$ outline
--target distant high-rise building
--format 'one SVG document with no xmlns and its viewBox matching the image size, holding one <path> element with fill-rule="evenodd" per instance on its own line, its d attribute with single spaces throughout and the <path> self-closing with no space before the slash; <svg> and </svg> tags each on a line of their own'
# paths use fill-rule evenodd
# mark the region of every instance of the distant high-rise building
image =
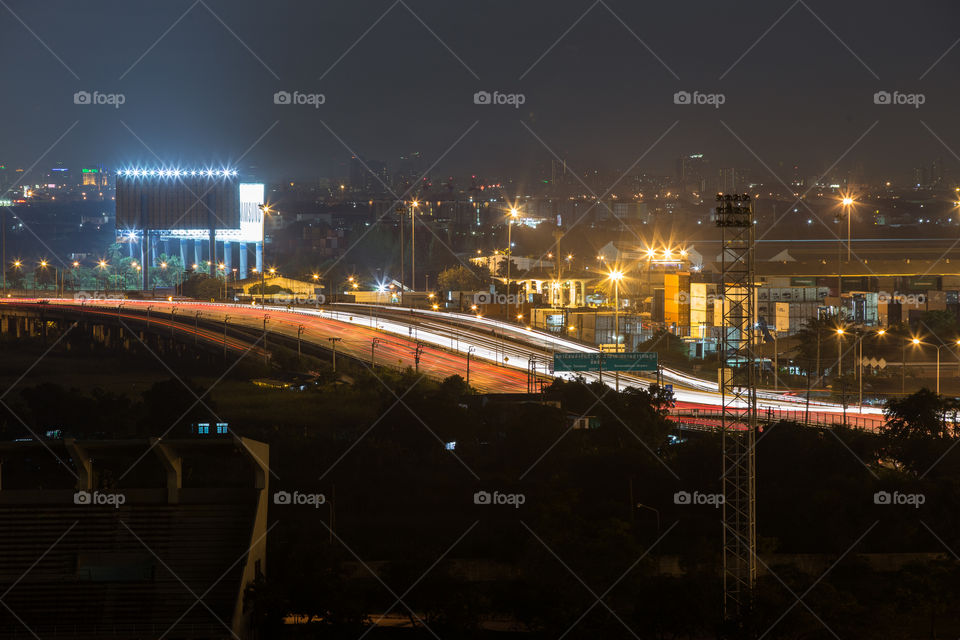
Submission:
<svg viewBox="0 0 960 640">
<path fill-rule="evenodd" d="M 107 184 L 107 177 L 106 172 L 103 167 L 97 166 L 89 166 L 81 168 L 80 183 L 81 186 L 90 186 L 99 189 L 105 188 Z"/>
<path fill-rule="evenodd" d="M 9 190 L 15 179 L 13 171 L 4 164 L 0 163 L 0 196 L 2 196 Z"/>
<path fill-rule="evenodd" d="M 747 192 L 749 184 L 747 177 L 747 171 L 743 169 L 730 167 L 726 168 L 721 168 L 719 172 L 719 179 L 718 192 L 728 194 Z"/>
<path fill-rule="evenodd" d="M 378 193 L 385 192 L 388 181 L 387 167 L 385 162 L 374 160 L 369 160 L 353 155 L 350 160 L 349 171 L 349 180 L 351 191 L 358 193 Z"/>
<path fill-rule="evenodd" d="M 701 197 L 713 190 L 713 182 L 706 177 L 709 173 L 709 162 L 701 152 L 678 158 L 675 165 L 675 177 L 678 189 L 683 193 L 698 193 Z"/>
</svg>

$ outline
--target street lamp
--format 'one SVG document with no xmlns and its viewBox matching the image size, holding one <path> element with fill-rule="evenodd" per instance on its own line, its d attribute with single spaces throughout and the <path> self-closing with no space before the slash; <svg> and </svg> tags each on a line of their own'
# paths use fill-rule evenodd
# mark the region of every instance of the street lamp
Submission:
<svg viewBox="0 0 960 640">
<path fill-rule="evenodd" d="M 107 271 L 109 266 L 109 264 L 105 259 L 101 259 L 98 263 L 98 268 L 102 271 Z M 107 272 L 107 278 L 109 278 L 109 272 Z M 105 290 L 107 288 L 106 284 L 105 286 Z"/>
<path fill-rule="evenodd" d="M 614 283 L 615 303 L 615 324 L 614 341 L 616 354 L 620 352 L 619 319 L 619 283 L 623 276 L 623 272 L 619 270 L 613 270 L 608 274 L 608 278 Z M 615 370 L 615 390 L 619 392 L 619 370 Z"/>
<path fill-rule="evenodd" d="M 861 333 L 858 337 L 859 348 L 858 367 L 858 402 L 859 412 L 862 413 L 863 403 L 863 341 L 866 336 L 866 333 Z M 876 331 L 876 337 L 882 337 L 886 334 L 886 329 L 880 329 Z"/>
<path fill-rule="evenodd" d="M 951 345 L 944 343 L 937 345 L 928 345 L 936 347 L 936 394 L 940 395 L 940 350 L 944 347 L 950 346 L 960 346 L 960 339 L 958 339 Z M 925 343 L 914 337 L 911 342 L 915 346 L 926 346 L 930 343 Z"/>
<path fill-rule="evenodd" d="M 841 327 L 837 328 L 838 350 L 838 370 L 837 374 L 838 378 L 842 376 L 842 337 L 845 333 L 845 330 Z"/>
<path fill-rule="evenodd" d="M 905 353 L 907 342 L 904 342 L 902 346 L 901 371 L 901 394 L 905 396 L 905 374 L 906 364 Z M 917 338 L 913 338 L 908 342 L 915 347 L 920 345 L 921 341 Z"/>
<path fill-rule="evenodd" d="M 262 212 L 261 219 L 262 224 L 261 233 L 262 240 L 261 253 L 261 262 L 265 261 L 266 253 L 266 219 L 269 212 L 269 205 L 265 204 L 259 204 L 258 207 Z M 265 277 L 264 270 L 261 265 L 260 273 L 261 277 L 261 286 L 260 290 L 261 300 L 261 309 L 265 308 Z"/>
<path fill-rule="evenodd" d="M 467 350 L 466 363 L 466 384 L 469 385 L 470 379 L 470 362 L 471 356 L 476 350 L 476 348 L 470 345 Z"/>
<path fill-rule="evenodd" d="M 411 293 L 415 292 L 416 288 L 415 267 L 415 230 L 416 210 L 419 205 L 418 200 L 413 200 L 411 203 L 411 286 L 410 284 Z M 411 307 L 413 306 L 412 297 L 411 299 Z"/>
<path fill-rule="evenodd" d="M 847 195 L 842 197 L 841 202 L 841 213 L 837 214 L 837 220 L 839 221 L 841 217 L 845 216 L 847 220 L 847 262 L 849 263 L 851 259 L 851 208 L 855 202 L 852 197 Z M 838 252 L 837 256 L 838 276 L 838 298 L 842 293 L 842 286 L 841 249 L 842 243 L 838 235 Z"/>
<path fill-rule="evenodd" d="M 45 259 L 41 259 L 38 264 L 40 268 L 45 272 L 49 266 L 49 262 Z M 57 271 L 56 267 L 54 267 L 55 281 L 55 288 L 56 290 Z M 34 284 L 35 292 L 36 290 L 36 278 Z"/>
<path fill-rule="evenodd" d="M 509 210 L 508 225 L 508 246 L 506 254 L 507 262 L 507 304 L 510 305 L 511 276 L 510 276 L 512 257 L 512 225 L 514 220 L 518 217 L 519 213 L 517 207 L 513 207 Z"/>
</svg>

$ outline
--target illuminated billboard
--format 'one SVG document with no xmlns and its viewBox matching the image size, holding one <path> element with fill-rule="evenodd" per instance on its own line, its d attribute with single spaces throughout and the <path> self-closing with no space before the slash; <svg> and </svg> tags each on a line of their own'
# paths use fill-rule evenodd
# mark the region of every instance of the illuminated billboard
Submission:
<svg viewBox="0 0 960 640">
<path fill-rule="evenodd" d="M 134 168 L 117 171 L 116 181 L 116 223 L 118 230 L 135 230 L 181 231 L 241 229 L 238 171 L 227 169 L 205 169 L 199 170 Z"/>
<path fill-rule="evenodd" d="M 262 212 L 259 206 L 264 203 L 265 186 L 261 183 L 239 183 L 239 227 L 234 229 L 216 229 L 215 234 L 216 241 L 243 242 L 261 242 L 263 238 L 263 229 Z M 209 230 L 203 229 L 175 229 L 162 231 L 158 234 L 161 238 L 180 239 L 208 239 Z"/>
</svg>

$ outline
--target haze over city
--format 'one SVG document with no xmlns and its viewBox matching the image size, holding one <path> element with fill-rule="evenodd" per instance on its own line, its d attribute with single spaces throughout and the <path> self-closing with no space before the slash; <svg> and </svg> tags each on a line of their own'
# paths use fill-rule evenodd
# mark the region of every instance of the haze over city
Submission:
<svg viewBox="0 0 960 640">
<path fill-rule="evenodd" d="M 198 0 L 158 3 L 0 0 L 4 87 L 0 155 L 0 638 L 691 638 L 934 638 L 960 635 L 960 542 L 954 516 L 960 500 L 960 132 L 955 115 L 960 52 L 956 5 L 937 0 L 905 4 L 795 0 L 771 3 L 490 2 L 471 6 L 425 0 L 311 3 Z"/>
</svg>

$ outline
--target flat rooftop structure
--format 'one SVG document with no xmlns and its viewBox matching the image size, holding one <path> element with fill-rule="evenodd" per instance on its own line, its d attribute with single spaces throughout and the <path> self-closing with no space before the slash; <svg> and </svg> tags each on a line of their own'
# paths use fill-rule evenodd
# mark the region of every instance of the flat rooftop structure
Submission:
<svg viewBox="0 0 960 640">
<path fill-rule="evenodd" d="M 0 610 L 0 637 L 113 638 L 219 638 L 249 635 L 242 604 L 244 588 L 265 570 L 269 446 L 262 442 L 230 436 L 174 439 L 87 440 L 34 440 L 0 443 L 0 585 L 6 607 Z"/>
</svg>

